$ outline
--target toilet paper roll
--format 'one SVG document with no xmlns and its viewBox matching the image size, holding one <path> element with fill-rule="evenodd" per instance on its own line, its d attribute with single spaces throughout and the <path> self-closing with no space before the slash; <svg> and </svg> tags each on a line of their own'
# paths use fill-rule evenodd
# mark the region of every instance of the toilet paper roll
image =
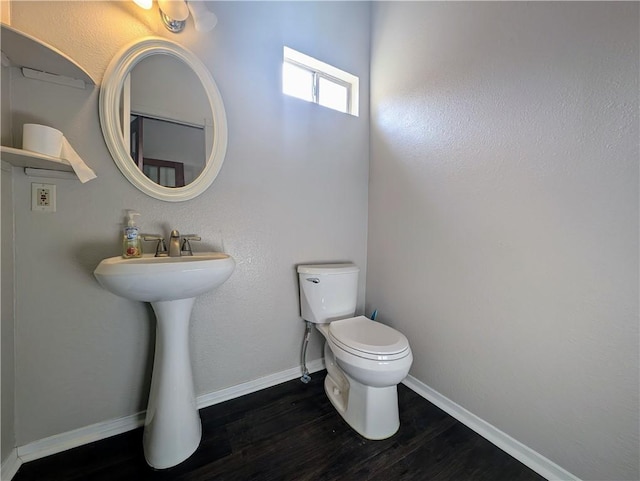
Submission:
<svg viewBox="0 0 640 481">
<path fill-rule="evenodd" d="M 58 130 L 47 126 L 36 124 L 24 124 L 23 129 L 23 149 L 67 160 L 82 183 L 84 183 L 97 177 L 92 169 L 88 167 L 72 147 L 62 133 Z"/>
<path fill-rule="evenodd" d="M 57 129 L 43 125 L 35 124 L 23 124 L 23 149 L 58 158 L 60 157 L 62 146 L 63 133 Z"/>
</svg>

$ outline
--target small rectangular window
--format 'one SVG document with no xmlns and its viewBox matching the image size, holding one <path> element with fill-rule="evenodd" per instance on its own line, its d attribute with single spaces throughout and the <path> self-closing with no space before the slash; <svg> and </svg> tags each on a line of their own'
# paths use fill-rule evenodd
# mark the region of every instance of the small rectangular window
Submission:
<svg viewBox="0 0 640 481">
<path fill-rule="evenodd" d="M 359 81 L 358 77 L 292 49 L 284 46 L 283 75 L 283 93 L 298 98 L 349 114 L 358 116 L 359 92 Z"/>
<path fill-rule="evenodd" d="M 313 102 L 314 97 L 313 92 L 314 81 L 313 72 L 294 64 L 285 62 L 283 68 L 283 93 L 306 101 Z"/>
</svg>

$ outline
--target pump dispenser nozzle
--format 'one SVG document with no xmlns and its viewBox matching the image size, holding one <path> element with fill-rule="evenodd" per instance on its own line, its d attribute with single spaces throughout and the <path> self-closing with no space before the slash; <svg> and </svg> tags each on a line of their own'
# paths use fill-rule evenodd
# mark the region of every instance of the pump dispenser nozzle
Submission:
<svg viewBox="0 0 640 481">
<path fill-rule="evenodd" d="M 136 223 L 134 217 L 140 215 L 139 213 L 131 209 L 126 209 L 127 215 L 127 226 L 131 227 L 135 227 Z"/>
</svg>

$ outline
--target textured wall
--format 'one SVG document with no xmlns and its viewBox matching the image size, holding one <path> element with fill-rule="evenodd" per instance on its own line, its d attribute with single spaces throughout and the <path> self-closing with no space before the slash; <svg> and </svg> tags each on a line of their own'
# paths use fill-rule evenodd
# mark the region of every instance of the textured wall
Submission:
<svg viewBox="0 0 640 481">
<path fill-rule="evenodd" d="M 0 307 L 0 352 L 1 384 L 0 389 L 1 397 L 0 424 L 1 428 L 0 447 L 0 462 L 4 462 L 15 445 L 15 380 L 14 357 L 14 331 L 15 327 L 14 304 L 14 266 L 13 243 L 13 215 L 11 166 L 3 163 L 1 172 L 0 195 L 1 221 L 0 230 L 0 262 L 2 275 L 0 281 L 1 288 Z M 11 140 L 10 99 L 10 69 L 2 66 L 0 86 L 1 90 L 0 110 L 1 144 L 6 146 Z M 10 24 L 10 6 L 8 2 L 0 2 L 0 18 L 3 23 Z"/>
<path fill-rule="evenodd" d="M 583 479 L 638 480 L 638 286 L 638 95 L 639 23 L 637 3 L 458 2 L 375 2 L 372 29 L 370 210 L 366 312 L 377 307 L 382 320 L 399 328 L 410 339 L 415 358 L 411 375 Z"/>
<path fill-rule="evenodd" d="M 0 362 L 1 374 L 1 416 L 0 461 L 4 461 L 15 445 L 15 387 L 14 342 L 15 323 L 14 302 L 14 270 L 13 247 L 12 181 L 11 165 L 2 163 L 0 191 L 1 223 L 0 227 L 1 241 L 1 292 L 0 305 L 1 325 L 0 338 L 2 343 L 0 349 L 1 358 Z"/>
<path fill-rule="evenodd" d="M 15 185 L 17 296 L 16 356 L 17 445 L 72 429 L 134 413 L 145 408 L 149 383 L 154 324 L 148 307 L 116 297 L 100 288 L 91 274 L 101 258 L 119 254 L 122 209 L 135 208 L 141 213 L 140 224 L 144 232 L 166 232 L 171 228 L 200 234 L 204 240 L 195 249 L 223 248 L 237 260 L 236 272 L 221 288 L 196 300 L 192 322 L 192 353 L 197 393 L 208 393 L 297 366 L 302 338 L 295 264 L 305 262 L 352 260 L 363 268 L 361 299 L 363 305 L 367 231 L 369 6 L 363 2 L 276 3 L 224 2 L 209 4 L 220 20 L 211 33 L 196 34 L 190 22 L 187 32 L 171 37 L 197 54 L 211 70 L 225 101 L 229 126 L 229 150 L 219 177 L 207 192 L 191 202 L 173 204 L 154 200 L 137 191 L 117 170 L 102 139 L 98 117 L 98 91 L 89 92 L 13 77 L 14 124 L 35 121 L 59 128 L 99 177 L 84 185 L 72 180 L 57 180 L 57 213 L 48 215 L 29 212 L 31 179 L 14 169 Z M 157 11 L 145 12 L 130 2 L 14 2 L 12 25 L 41 38 L 68 54 L 100 80 L 111 58 L 126 43 L 146 35 L 172 36 L 159 24 Z M 283 45 L 289 45 L 360 76 L 363 82 L 361 115 L 358 119 L 281 95 L 280 76 Z M 311 360 L 321 357 L 317 338 L 309 352 Z"/>
</svg>

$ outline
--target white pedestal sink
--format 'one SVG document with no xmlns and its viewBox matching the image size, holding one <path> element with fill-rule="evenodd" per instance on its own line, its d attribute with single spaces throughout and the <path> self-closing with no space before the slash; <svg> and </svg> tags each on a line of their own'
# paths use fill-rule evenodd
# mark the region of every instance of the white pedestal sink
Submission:
<svg viewBox="0 0 640 481">
<path fill-rule="evenodd" d="M 151 303 L 157 318 L 156 341 L 152 379 L 143 437 L 144 454 L 148 464 L 157 469 L 169 468 L 187 459 L 198 447 L 201 437 L 201 423 L 196 404 L 189 350 L 189 320 L 195 297 L 219 286 L 229 278 L 235 267 L 234 258 L 222 253 L 200 253 L 193 256 L 177 257 L 155 257 L 148 255 L 135 259 L 126 259 L 114 257 L 103 260 L 94 271 L 94 275 L 104 288 L 121 297 Z"/>
</svg>

